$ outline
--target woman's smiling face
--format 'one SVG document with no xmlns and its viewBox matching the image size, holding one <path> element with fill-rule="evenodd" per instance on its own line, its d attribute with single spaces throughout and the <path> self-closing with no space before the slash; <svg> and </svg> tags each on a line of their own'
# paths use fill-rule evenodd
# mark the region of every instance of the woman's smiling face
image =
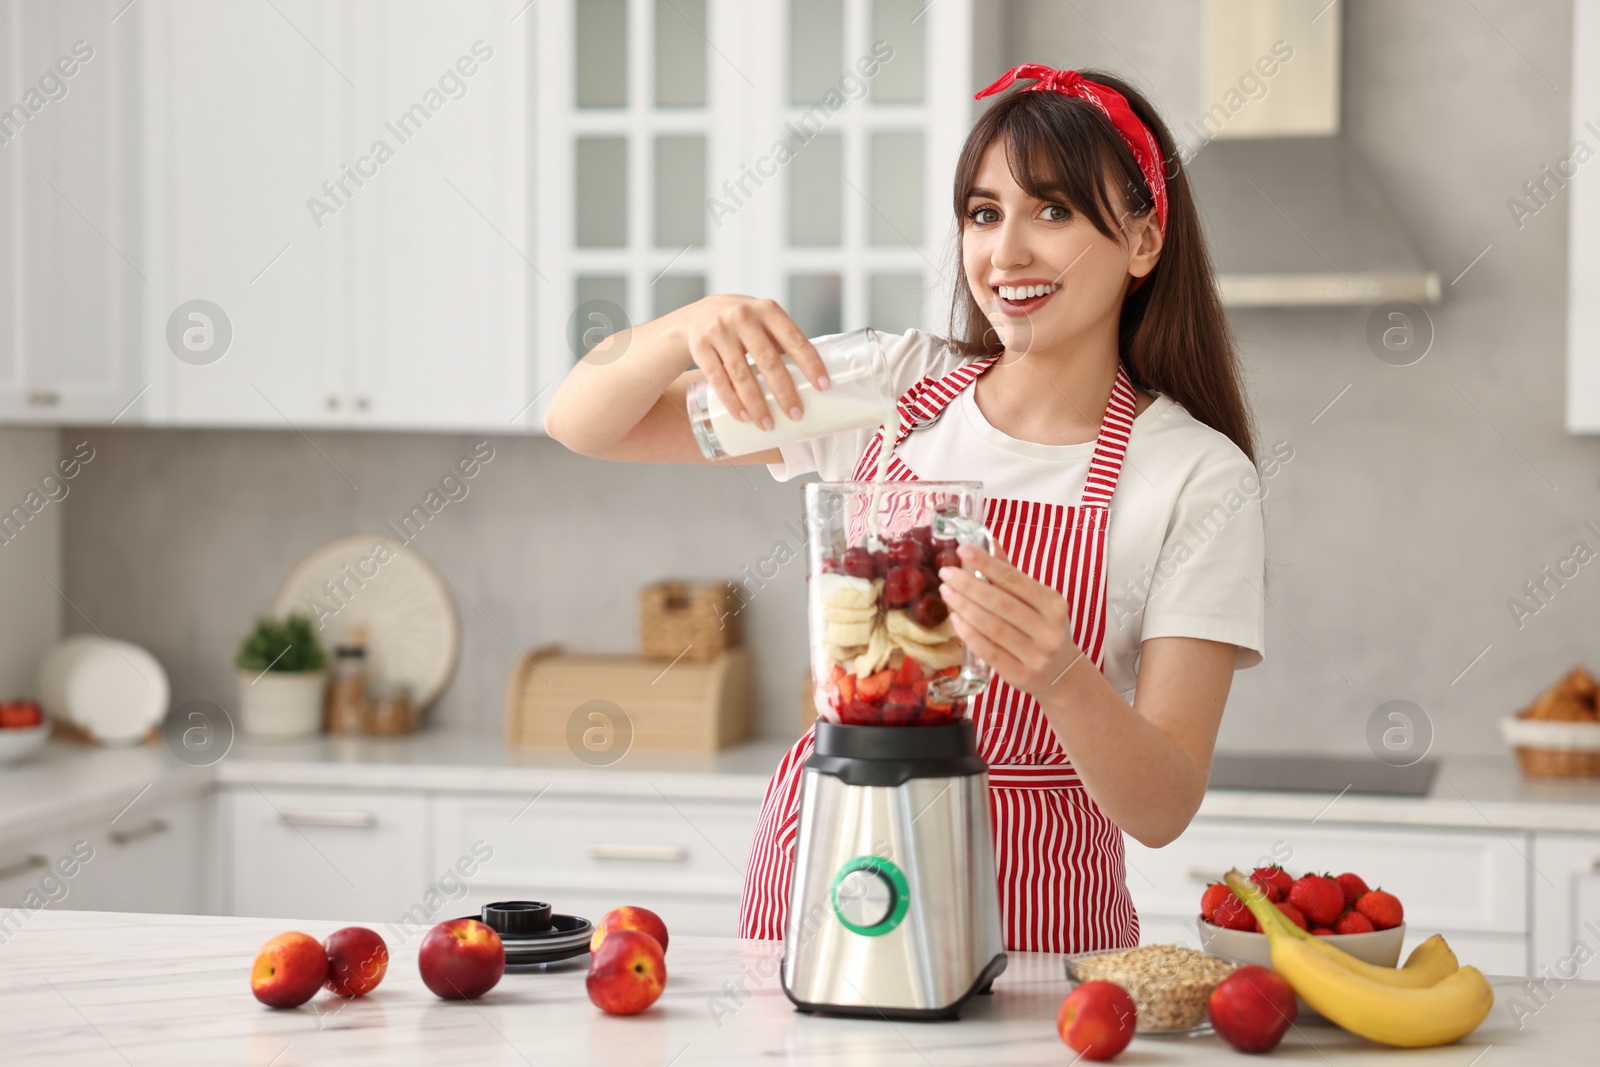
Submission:
<svg viewBox="0 0 1600 1067">
<path fill-rule="evenodd" d="M 983 153 L 963 224 L 963 267 L 971 292 L 1010 355 L 1071 352 L 1085 339 L 1108 328 L 1114 339 L 1122 301 L 1133 279 L 1150 273 L 1159 255 L 1161 240 L 1152 211 L 1138 218 L 1126 216 L 1127 205 L 1112 187 L 1113 213 L 1127 237 L 1119 241 L 1103 235 L 1087 217 L 1070 206 L 1065 198 L 1037 200 L 1018 184 L 1007 163 L 1004 138 L 997 138 Z"/>
</svg>

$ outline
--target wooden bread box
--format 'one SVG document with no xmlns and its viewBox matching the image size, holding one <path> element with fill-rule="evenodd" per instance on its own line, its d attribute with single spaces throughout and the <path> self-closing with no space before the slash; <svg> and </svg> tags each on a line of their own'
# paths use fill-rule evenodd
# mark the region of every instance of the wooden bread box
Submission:
<svg viewBox="0 0 1600 1067">
<path fill-rule="evenodd" d="M 615 744 L 647 749 L 711 751 L 747 738 L 752 727 L 750 651 L 742 646 L 729 647 L 707 662 L 691 661 L 664 662 L 640 656 L 567 652 L 557 643 L 527 652 L 513 671 L 506 703 L 506 742 L 509 747 L 596 747 L 583 739 L 591 724 L 618 735 Z M 611 763 L 579 753 L 588 763 Z"/>
</svg>

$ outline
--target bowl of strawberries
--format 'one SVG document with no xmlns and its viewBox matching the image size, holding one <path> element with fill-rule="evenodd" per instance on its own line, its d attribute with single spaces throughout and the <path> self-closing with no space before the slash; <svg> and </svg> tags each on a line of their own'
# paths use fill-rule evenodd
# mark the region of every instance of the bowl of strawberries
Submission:
<svg viewBox="0 0 1600 1067">
<path fill-rule="evenodd" d="M 44 746 L 50 736 L 51 728 L 38 703 L 31 699 L 0 700 L 0 764 L 9 764 L 25 759 Z"/>
<path fill-rule="evenodd" d="M 1397 967 L 1405 935 L 1403 908 L 1397 896 L 1380 888 L 1370 888 L 1361 876 L 1348 872 L 1336 875 L 1309 872 L 1297 878 L 1276 864 L 1256 868 L 1249 877 L 1288 918 L 1303 929 L 1329 939 L 1351 955 L 1378 966 Z M 1210 883 L 1203 892 L 1198 927 L 1202 950 L 1241 963 L 1271 966 L 1266 936 L 1243 902 L 1222 882 Z"/>
</svg>

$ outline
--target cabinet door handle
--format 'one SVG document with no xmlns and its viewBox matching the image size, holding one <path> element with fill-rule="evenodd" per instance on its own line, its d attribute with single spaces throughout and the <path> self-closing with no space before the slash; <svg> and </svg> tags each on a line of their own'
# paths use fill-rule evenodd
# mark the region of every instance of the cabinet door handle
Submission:
<svg viewBox="0 0 1600 1067">
<path fill-rule="evenodd" d="M 1212 883 L 1221 881 L 1222 877 L 1220 873 L 1197 868 L 1189 868 L 1186 872 L 1186 878 L 1192 882 L 1208 885 Z"/>
<path fill-rule="evenodd" d="M 1592 870 L 1596 873 L 1600 873 L 1600 856 L 1597 856 L 1592 862 Z"/>
<path fill-rule="evenodd" d="M 156 836 L 169 830 L 171 826 L 163 819 L 157 818 L 152 820 L 147 824 L 139 829 L 113 831 L 109 836 L 110 840 L 116 845 L 126 845 L 148 837 Z"/>
<path fill-rule="evenodd" d="M 617 843 L 588 843 L 587 854 L 594 859 L 608 859 L 641 860 L 661 862 L 682 862 L 688 858 L 688 850 L 682 846 Z"/>
<path fill-rule="evenodd" d="M 54 390 L 35 390 L 27 392 L 26 401 L 30 406 L 43 407 L 52 407 L 59 404 L 61 400 L 61 394 Z"/>
<path fill-rule="evenodd" d="M 49 861 L 46 857 L 36 854 L 31 854 L 24 859 L 0 868 L 0 880 L 9 879 L 48 865 Z"/>
<path fill-rule="evenodd" d="M 375 826 L 377 822 L 377 816 L 371 812 L 355 811 L 321 811 L 281 810 L 281 820 L 287 825 L 296 826 L 359 828 L 367 828 Z"/>
</svg>

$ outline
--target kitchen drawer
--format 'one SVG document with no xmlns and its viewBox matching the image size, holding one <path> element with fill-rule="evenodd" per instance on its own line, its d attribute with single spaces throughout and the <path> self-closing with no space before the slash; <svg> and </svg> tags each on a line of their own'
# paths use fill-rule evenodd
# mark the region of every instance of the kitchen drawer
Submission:
<svg viewBox="0 0 1600 1067">
<path fill-rule="evenodd" d="M 114 823 L 101 823 L 76 836 L 86 838 L 94 849 L 94 858 L 86 864 L 62 907 L 73 909 L 188 914 L 202 911 L 202 846 L 204 810 L 200 798 L 192 797 L 159 804 L 137 803 L 117 817 Z"/>
<path fill-rule="evenodd" d="M 1197 914 L 1204 886 L 1233 865 L 1242 869 L 1275 861 L 1298 876 L 1308 870 L 1358 873 L 1372 886 L 1395 892 L 1405 907 L 1407 923 L 1420 930 L 1520 934 L 1528 932 L 1527 897 L 1529 834 L 1438 829 L 1414 830 L 1277 822 L 1195 821 L 1179 839 L 1160 849 L 1151 849 L 1126 836 L 1128 889 L 1142 917 L 1186 918 Z"/>
<path fill-rule="evenodd" d="M 1600 981 L 1600 835 L 1537 833 L 1533 856 L 1537 871 L 1533 880 L 1535 924 L 1531 960 L 1537 974 Z"/>
<path fill-rule="evenodd" d="M 472 886 L 490 885 L 548 896 L 553 904 L 562 904 L 562 894 L 576 890 L 608 892 L 644 889 L 669 894 L 737 899 L 760 804 L 665 798 L 655 802 L 606 797 L 545 794 L 529 805 L 528 798 L 496 796 L 441 796 L 436 800 L 433 872 L 445 872 L 482 840 L 494 851 L 471 881 Z"/>
<path fill-rule="evenodd" d="M 313 790 L 247 786 L 224 791 L 222 823 L 231 851 L 228 913 L 237 915 L 372 922 L 403 914 L 420 900 L 427 884 L 428 799 L 424 794 L 336 790 Z"/>
<path fill-rule="evenodd" d="M 88 866 L 95 862 L 99 849 L 88 841 L 88 832 L 73 834 L 63 831 L 54 831 L 21 841 L 0 851 L 0 909 L 37 908 L 40 904 L 52 908 L 68 908 Z M 25 910 L 0 916 L 0 944 L 16 933 L 29 914 Z"/>
</svg>

